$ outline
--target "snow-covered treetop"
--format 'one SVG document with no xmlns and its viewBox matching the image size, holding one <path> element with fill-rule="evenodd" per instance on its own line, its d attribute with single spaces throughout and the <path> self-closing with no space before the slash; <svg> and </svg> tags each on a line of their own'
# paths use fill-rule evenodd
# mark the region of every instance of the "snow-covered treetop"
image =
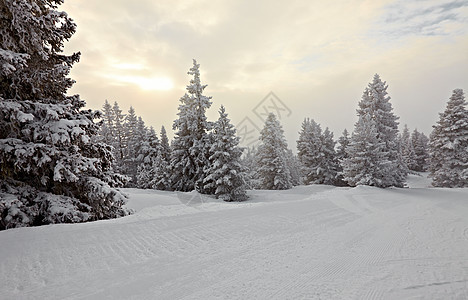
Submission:
<svg viewBox="0 0 468 300">
<path fill-rule="evenodd" d="M 66 13 L 55 10 L 64 0 L 44 0 L 40 1 L 19 0 L 0 1 L 0 78 L 1 96 L 5 99 L 18 99 L 63 98 L 66 91 L 75 81 L 66 78 L 73 63 L 79 60 L 79 52 L 69 56 L 61 54 L 65 41 L 70 39 L 75 32 L 76 26 Z"/>
</svg>

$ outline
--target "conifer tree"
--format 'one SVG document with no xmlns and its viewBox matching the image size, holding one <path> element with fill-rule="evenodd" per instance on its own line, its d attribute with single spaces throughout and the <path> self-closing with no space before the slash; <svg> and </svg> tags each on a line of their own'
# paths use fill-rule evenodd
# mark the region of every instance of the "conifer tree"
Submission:
<svg viewBox="0 0 468 300">
<path fill-rule="evenodd" d="M 260 186 L 259 177 L 257 173 L 257 164 L 256 159 L 257 149 L 254 147 L 247 147 L 241 160 L 241 162 L 243 166 L 246 171 L 246 179 L 245 177 L 247 189 L 257 189 L 261 188 Z"/>
<path fill-rule="evenodd" d="M 342 134 L 338 140 L 338 147 L 336 152 L 338 161 L 341 163 L 343 160 L 347 158 L 346 148 L 347 148 L 350 142 L 349 134 L 346 128 L 343 132 Z"/>
<path fill-rule="evenodd" d="M 213 132 L 213 142 L 210 149 L 209 165 L 205 169 L 206 176 L 204 180 L 205 189 L 214 191 L 215 196 L 225 201 L 243 201 L 247 199 L 245 177 L 245 171 L 241 163 L 241 158 L 243 149 L 239 147 L 239 137 L 236 136 L 236 128 L 231 124 L 225 109 L 222 105 L 219 111 L 219 119 L 214 123 Z"/>
<path fill-rule="evenodd" d="M 162 156 L 167 163 L 170 164 L 171 147 L 170 146 L 166 130 L 164 126 L 162 126 L 160 132 L 160 137 Z"/>
<path fill-rule="evenodd" d="M 66 92 L 75 81 L 67 77 L 73 64 L 79 60 L 80 54 L 64 55 L 62 51 L 64 42 L 74 34 L 76 26 L 66 13 L 56 10 L 62 1 L 57 0 L 39 1 L 0 1 L 0 188 L 0 230 L 16 227 L 57 223 L 71 223 L 118 217 L 129 213 L 123 206 L 126 200 L 123 194 L 110 186 L 119 184 L 119 176 L 112 172 L 112 155 L 108 146 L 94 141 L 92 137 L 96 135 L 99 129 L 94 120 L 100 118 L 100 112 L 84 109 L 85 103 L 78 95 L 67 96 Z"/>
<path fill-rule="evenodd" d="M 114 128 L 113 114 L 112 107 L 106 99 L 102 110 L 102 117 L 101 115 L 102 122 L 100 128 L 99 134 L 97 136 L 97 140 L 104 143 L 108 145 L 113 145 L 114 141 L 113 126 Z"/>
<path fill-rule="evenodd" d="M 390 163 L 387 159 L 387 154 L 385 150 L 386 144 L 379 139 L 376 121 L 372 119 L 371 115 L 367 114 L 359 117 L 359 121 L 355 124 L 355 128 L 350 143 L 346 149 L 348 158 L 343 161 L 343 171 L 344 179 L 350 186 L 365 185 L 381 187 L 388 187 L 386 169 L 386 165 Z"/>
<path fill-rule="evenodd" d="M 319 124 L 318 124 L 313 120 L 305 119 L 302 125 L 299 140 L 297 141 L 298 155 L 299 160 L 301 163 L 304 176 L 304 184 L 336 184 L 338 179 L 338 174 L 339 166 L 334 148 L 336 143 L 333 139 L 333 135 L 327 127 L 323 133 Z"/>
<path fill-rule="evenodd" d="M 465 100 L 463 89 L 455 89 L 447 104 L 445 111 L 441 115 L 430 136 L 430 176 L 432 179 L 432 185 L 439 187 L 468 187 L 468 112 L 466 108 L 467 103 Z"/>
<path fill-rule="evenodd" d="M 125 151 L 127 145 L 126 140 L 124 124 L 125 120 L 125 116 L 119 106 L 116 100 L 112 108 L 113 114 L 113 120 L 114 124 L 113 128 L 114 140 L 114 144 L 112 145 L 114 148 L 114 153 L 116 161 L 116 168 L 120 173 L 125 171 L 124 165 Z"/>
<path fill-rule="evenodd" d="M 406 167 L 410 170 L 416 171 L 417 167 L 416 156 L 413 144 L 409 130 L 406 124 L 405 123 L 403 131 L 400 138 L 401 152 L 402 158 L 404 163 Z"/>
<path fill-rule="evenodd" d="M 151 128 L 146 132 L 146 136 L 140 148 L 138 155 L 141 162 L 138 167 L 137 176 L 137 187 L 145 189 L 153 189 L 155 185 L 156 171 L 155 163 L 160 152 L 160 143 L 156 133 L 153 127 L 149 127 Z"/>
<path fill-rule="evenodd" d="M 297 186 L 301 184 L 302 183 L 301 172 L 301 165 L 299 160 L 296 155 L 294 155 L 293 151 L 289 148 L 286 153 L 286 163 L 288 167 L 290 175 L 291 175 L 291 183 L 293 186 Z"/>
<path fill-rule="evenodd" d="M 128 112 L 125 117 L 124 130 L 124 139 L 126 142 L 126 146 L 124 150 L 124 166 L 123 173 L 131 178 L 130 186 L 135 186 L 136 182 L 137 170 L 138 164 L 139 164 L 137 159 L 138 153 L 137 151 L 141 142 L 141 133 L 138 132 L 138 117 L 136 116 L 134 108 L 131 106 Z"/>
<path fill-rule="evenodd" d="M 411 138 L 415 153 L 416 167 L 413 171 L 422 172 L 427 171 L 428 167 L 429 156 L 428 149 L 429 139 L 423 132 L 419 132 L 416 128 L 411 135 Z"/>
<path fill-rule="evenodd" d="M 368 136 L 370 149 L 378 145 L 382 153 L 378 153 L 382 160 L 381 164 L 374 161 L 373 166 L 385 169 L 383 173 L 378 171 L 368 173 L 383 176 L 363 181 L 358 178 L 352 179 L 353 174 L 359 174 L 354 169 L 352 173 L 344 174 L 350 184 L 366 182 L 379 187 L 387 187 L 392 186 L 403 187 L 407 174 L 407 170 L 402 162 L 400 147 L 398 139 L 398 117 L 393 114 L 393 109 L 387 91 L 387 86 L 385 82 L 382 82 L 378 74 L 375 74 L 373 81 L 367 87 L 364 92 L 357 111 L 359 120 L 355 127 L 355 130 L 359 129 L 369 133 L 375 130 L 377 141 L 373 141 L 373 136 Z M 361 156 L 368 151 L 347 151 L 348 155 L 346 166 L 348 165 L 344 170 L 345 173 L 353 168 L 349 165 L 349 161 L 365 159 L 351 156 L 349 155 Z M 361 134 L 354 134 L 353 137 L 362 139 L 367 136 Z M 359 140 L 361 147 L 366 140 Z M 352 138 L 350 142 L 355 144 L 358 142 Z M 361 124 L 364 122 L 370 122 L 373 124 Z M 383 144 L 383 149 L 379 146 Z"/>
<path fill-rule="evenodd" d="M 257 171 L 260 183 L 260 188 L 270 190 L 281 190 L 290 189 L 292 186 L 290 173 L 286 162 L 287 150 L 287 145 L 282 127 L 274 114 L 270 113 L 266 119 L 264 127 L 260 133 L 260 139 L 261 143 L 258 148 L 257 157 Z"/>
<path fill-rule="evenodd" d="M 346 150 L 348 148 L 350 141 L 349 133 L 348 132 L 345 128 L 342 134 L 338 140 L 338 146 L 336 152 L 336 159 L 338 164 L 337 169 L 337 177 L 336 184 L 334 185 L 341 186 L 346 186 L 347 184 L 345 180 L 344 181 L 343 170 L 343 164 L 344 160 L 348 158 L 348 156 Z"/>
<path fill-rule="evenodd" d="M 194 76 L 186 88 L 188 92 L 180 100 L 178 119 L 174 121 L 173 128 L 176 131 L 172 147 L 171 164 L 173 188 L 178 191 L 190 191 L 196 189 L 200 192 L 205 192 L 204 185 L 204 167 L 209 166 L 208 153 L 210 146 L 210 139 L 208 133 L 211 130 L 212 124 L 208 122 L 205 114 L 212 104 L 211 98 L 202 94 L 207 85 L 202 85 L 200 79 L 199 64 L 193 59 L 193 66 L 187 74 Z"/>
<path fill-rule="evenodd" d="M 152 181 L 151 185 L 153 189 L 164 190 L 172 190 L 171 178 L 170 157 L 171 151 L 168 140 L 165 128 L 162 126 L 160 134 L 160 144 L 158 149 L 158 153 L 156 157 L 153 162 L 154 170 L 154 177 Z"/>
<path fill-rule="evenodd" d="M 327 127 L 323 133 L 322 138 L 321 136 L 323 158 L 320 163 L 321 168 L 322 178 L 320 183 L 325 184 L 333 185 L 337 185 L 338 183 L 339 162 L 338 162 L 336 153 L 335 148 L 336 142 L 334 141 L 333 134 Z"/>
</svg>

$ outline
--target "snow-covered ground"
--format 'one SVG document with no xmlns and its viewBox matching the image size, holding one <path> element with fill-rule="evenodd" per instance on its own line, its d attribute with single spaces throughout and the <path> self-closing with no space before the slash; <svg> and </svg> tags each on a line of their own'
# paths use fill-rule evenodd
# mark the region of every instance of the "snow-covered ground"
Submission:
<svg viewBox="0 0 468 300">
<path fill-rule="evenodd" d="M 409 189 L 380 189 L 368 187 L 340 188 L 325 186 L 298 187 L 283 192 L 263 191 L 249 192 L 251 200 L 244 203 L 224 203 L 192 193 L 174 193 L 129 189 L 130 200 L 128 205 L 138 212 L 126 218 L 82 224 L 48 226 L 0 231 L 0 299 L 304 299 L 468 299 L 468 189 L 442 189 L 428 188 L 424 177 L 410 176 Z"/>
</svg>

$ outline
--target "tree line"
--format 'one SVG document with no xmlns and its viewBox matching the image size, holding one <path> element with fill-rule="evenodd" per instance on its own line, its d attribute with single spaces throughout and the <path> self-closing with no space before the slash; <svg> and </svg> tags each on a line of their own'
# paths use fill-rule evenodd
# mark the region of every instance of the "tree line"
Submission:
<svg viewBox="0 0 468 300">
<path fill-rule="evenodd" d="M 169 143 L 164 126 L 158 135 L 154 129 L 148 128 L 132 108 L 125 116 L 117 104 L 104 103 L 103 112 L 88 109 L 78 95 L 67 95 L 67 90 L 75 83 L 68 76 L 73 64 L 79 61 L 80 53 L 63 55 L 63 45 L 75 32 L 76 26 L 66 13 L 57 11 L 60 0 L 27 2 L 0 1 L 0 129 L 0 229 L 58 223 L 73 223 L 120 217 L 132 212 L 124 206 L 128 197 L 117 188 L 127 186 L 180 191 L 198 191 L 226 201 L 242 201 L 247 199 L 246 189 L 255 188 L 281 190 L 300 184 L 367 185 L 382 187 L 403 187 L 407 172 L 429 170 L 433 186 L 448 187 L 468 187 L 468 115 L 463 90 L 455 89 L 429 138 L 422 133 L 405 129 L 399 135 L 398 124 L 385 85 L 377 74 L 366 88 L 357 109 L 358 120 L 350 137 L 346 130 L 336 145 L 331 132 L 310 119 L 304 120 L 297 143 L 297 156 L 288 148 L 281 124 L 273 113 L 268 116 L 260 135 L 261 145 L 256 149 L 243 149 L 224 107 L 220 106 L 218 119 L 214 122 L 207 120 L 206 113 L 213 101 L 203 94 L 206 86 L 201 83 L 199 65 L 195 60 L 188 73 L 192 78 L 185 94 L 180 100 L 177 117 L 173 124 L 174 139 Z"/>
</svg>

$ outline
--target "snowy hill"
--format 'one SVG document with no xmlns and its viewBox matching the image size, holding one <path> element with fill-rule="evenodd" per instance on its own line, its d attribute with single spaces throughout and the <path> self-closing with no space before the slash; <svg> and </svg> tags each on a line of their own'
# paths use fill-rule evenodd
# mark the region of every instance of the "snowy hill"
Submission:
<svg viewBox="0 0 468 300">
<path fill-rule="evenodd" d="M 138 211 L 134 215 L 120 219 L 81 224 L 48 226 L 0 231 L 0 299 L 299 299 L 402 299 L 414 297 L 428 299 L 468 299 L 468 189 L 446 189 L 424 188 L 427 184 L 423 177 L 410 176 L 409 189 L 380 189 L 368 187 L 338 188 L 327 186 L 303 186 L 284 191 L 250 191 L 251 200 L 243 203 L 225 203 L 193 193 L 176 193 L 129 189 L 125 191 L 131 196 L 128 206 Z"/>
</svg>

